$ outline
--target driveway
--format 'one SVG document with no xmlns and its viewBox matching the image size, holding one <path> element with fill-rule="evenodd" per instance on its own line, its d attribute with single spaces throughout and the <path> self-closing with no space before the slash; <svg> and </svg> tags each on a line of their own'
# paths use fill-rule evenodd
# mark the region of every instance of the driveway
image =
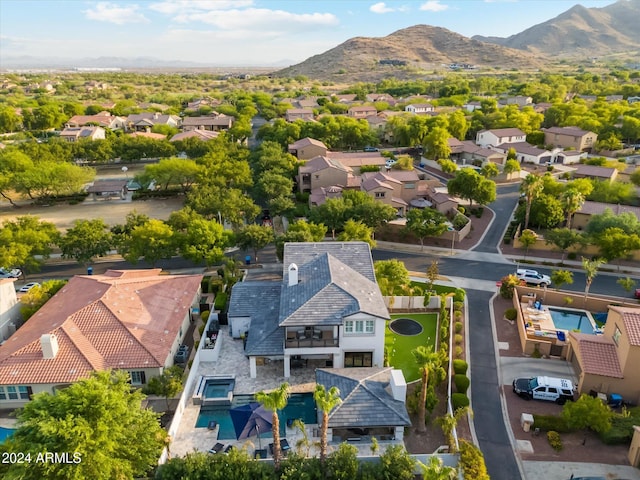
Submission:
<svg viewBox="0 0 640 480">
<path fill-rule="evenodd" d="M 577 385 L 578 378 L 572 365 L 568 361 L 557 359 L 538 359 L 526 357 L 500 357 L 501 385 L 511 385 L 514 378 L 522 377 L 545 376 L 566 378 L 570 379 Z"/>
</svg>

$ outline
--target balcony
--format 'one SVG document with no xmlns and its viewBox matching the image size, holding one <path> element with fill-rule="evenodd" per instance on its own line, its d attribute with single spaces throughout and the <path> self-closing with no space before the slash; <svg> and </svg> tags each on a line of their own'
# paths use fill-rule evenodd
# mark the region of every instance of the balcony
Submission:
<svg viewBox="0 0 640 480">
<path fill-rule="evenodd" d="M 331 347 L 339 347 L 338 336 L 334 336 L 333 328 L 325 329 L 310 327 L 293 327 L 286 330 L 285 348 L 308 348 Z"/>
</svg>

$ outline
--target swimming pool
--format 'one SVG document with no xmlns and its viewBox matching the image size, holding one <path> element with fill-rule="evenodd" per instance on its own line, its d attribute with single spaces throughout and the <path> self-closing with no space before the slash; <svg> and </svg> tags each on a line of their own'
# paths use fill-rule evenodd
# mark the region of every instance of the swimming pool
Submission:
<svg viewBox="0 0 640 480">
<path fill-rule="evenodd" d="M 218 424 L 219 428 L 218 435 L 218 440 L 228 440 L 237 439 L 231 418 L 229 414 L 229 409 L 238 406 L 247 404 L 255 400 L 253 395 L 235 395 L 230 406 L 202 406 L 195 427 L 198 428 L 206 428 L 211 420 L 215 420 Z M 305 424 L 317 424 L 317 411 L 313 397 L 313 393 L 295 393 L 290 396 L 288 403 L 284 410 L 279 412 L 281 435 L 286 435 L 285 429 L 288 420 L 302 419 Z M 271 437 L 271 431 L 261 434 L 261 437 Z"/>
<path fill-rule="evenodd" d="M 0 443 L 4 443 L 6 439 L 13 435 L 13 433 L 17 430 L 10 428 L 0 427 Z"/>
<path fill-rule="evenodd" d="M 566 309 L 558 307 L 549 307 L 548 309 L 556 329 L 569 331 L 578 330 L 582 333 L 589 334 L 595 334 L 595 322 L 589 312 L 582 310 L 570 309 Z"/>
</svg>

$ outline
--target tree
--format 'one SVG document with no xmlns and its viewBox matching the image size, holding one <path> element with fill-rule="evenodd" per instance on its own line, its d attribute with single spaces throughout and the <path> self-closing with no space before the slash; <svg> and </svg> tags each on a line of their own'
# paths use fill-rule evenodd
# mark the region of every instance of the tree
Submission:
<svg viewBox="0 0 640 480">
<path fill-rule="evenodd" d="M 185 193 L 190 190 L 193 185 L 204 172 L 204 167 L 198 164 L 193 160 L 177 158 L 161 159 L 158 164 L 150 164 L 145 166 L 144 173 L 137 177 L 140 184 L 148 184 L 150 180 L 155 180 L 158 186 L 165 190 L 172 186 L 179 186 L 181 190 Z"/>
<path fill-rule="evenodd" d="M 509 174 L 521 171 L 521 169 L 520 165 L 518 161 L 513 159 L 510 159 L 505 162 L 503 169 L 504 174 Z"/>
<path fill-rule="evenodd" d="M 425 137 L 423 144 L 426 153 L 432 156 L 436 160 L 443 158 L 449 158 L 451 153 L 451 148 L 449 145 L 448 140 L 450 136 L 446 128 L 440 127 L 434 127 Z"/>
<path fill-rule="evenodd" d="M 294 203 L 292 199 L 293 182 L 290 178 L 279 173 L 267 171 L 261 174 L 259 179 L 256 184 L 256 198 L 266 199 L 269 208 L 274 215 L 280 215 L 294 208 Z M 282 201 L 285 199 L 289 201 Z"/>
<path fill-rule="evenodd" d="M 91 168 L 78 166 L 67 162 L 51 161 L 45 161 L 39 162 L 32 167 L 20 172 L 16 173 L 14 177 L 14 188 L 16 192 L 24 194 L 33 199 L 72 194 L 81 191 L 84 185 L 93 180 L 95 176 L 95 171 Z"/>
<path fill-rule="evenodd" d="M 587 225 L 585 230 L 588 235 L 593 237 L 597 236 L 609 228 L 618 228 L 629 234 L 635 233 L 640 235 L 640 221 L 632 212 L 625 212 L 618 214 L 614 214 L 610 208 L 606 208 L 604 212 L 601 214 L 592 215 Z"/>
<path fill-rule="evenodd" d="M 5 221 L 0 229 L 0 265 L 20 267 L 24 275 L 29 271 L 39 271 L 41 263 L 51 255 L 53 245 L 58 242 L 59 233 L 55 225 L 51 222 L 41 221 L 36 216 L 21 216 L 12 221 Z"/>
<path fill-rule="evenodd" d="M 547 229 L 556 227 L 565 217 L 564 211 L 561 202 L 555 196 L 544 193 L 538 196 L 533 202 L 530 211 L 530 217 L 529 226 L 534 225 Z M 517 218 L 523 221 L 526 214 L 526 205 L 519 207 L 516 213 Z"/>
<path fill-rule="evenodd" d="M 345 218 L 350 218 L 356 221 L 361 221 L 366 225 L 373 228 L 374 230 L 387 222 L 396 218 L 397 214 L 396 210 L 393 206 L 377 201 L 366 193 L 362 191 L 349 189 L 343 192 L 343 198 L 347 207 L 345 214 Z"/>
<path fill-rule="evenodd" d="M 373 228 L 368 226 L 361 221 L 356 221 L 350 218 L 344 225 L 344 230 L 339 234 L 338 239 L 340 241 L 362 241 L 368 243 L 371 248 L 375 248 L 376 242 L 372 237 L 373 233 Z"/>
<path fill-rule="evenodd" d="M 573 272 L 565 270 L 553 270 L 550 277 L 552 282 L 555 286 L 556 290 L 558 290 L 565 284 L 573 284 Z"/>
<path fill-rule="evenodd" d="M 403 445 L 390 445 L 380 456 L 380 476 L 376 478 L 399 480 L 414 480 L 415 476 L 413 472 L 416 462 L 412 456 L 408 453 Z"/>
<path fill-rule="evenodd" d="M 67 283 L 67 280 L 48 280 L 43 282 L 40 286 L 33 286 L 27 293 L 23 294 L 20 300 L 21 305 L 20 312 L 24 321 L 28 320 L 36 312 L 54 295 Z"/>
<path fill-rule="evenodd" d="M 585 303 L 588 296 L 589 290 L 592 283 L 596 276 L 601 265 L 606 262 L 600 259 L 589 260 L 588 258 L 582 257 L 581 259 L 583 268 L 585 272 Z"/>
<path fill-rule="evenodd" d="M 406 217 L 407 219 L 405 229 L 415 235 L 420 241 L 422 252 L 424 248 L 424 240 L 426 236 L 436 237 L 442 235 L 448 228 L 446 217 L 437 210 L 429 208 L 420 209 L 415 208 L 408 211 Z"/>
<path fill-rule="evenodd" d="M 579 210 L 582 206 L 586 198 L 577 189 L 569 188 L 562 194 L 561 201 L 567 216 L 566 224 L 566 228 L 571 229 L 571 221 L 573 214 Z"/>
<path fill-rule="evenodd" d="M 336 238 L 335 231 L 343 228 L 343 227 L 347 210 L 347 206 L 343 198 L 329 198 L 322 204 L 312 209 L 309 214 L 309 220 L 317 224 L 323 224 L 332 232 L 332 240 Z"/>
<path fill-rule="evenodd" d="M 439 278 L 439 272 L 438 261 L 435 259 L 433 259 L 426 273 L 429 281 L 428 284 L 428 290 L 432 290 L 436 280 Z"/>
<path fill-rule="evenodd" d="M 172 213 L 167 223 L 169 227 L 173 229 L 173 243 L 183 258 L 189 259 L 197 263 L 204 261 L 207 266 L 215 265 L 223 258 L 225 249 L 233 244 L 231 232 L 226 230 L 217 220 L 209 220 L 187 207 L 179 211 Z M 170 253 L 171 242 L 166 245 Z"/>
<path fill-rule="evenodd" d="M 529 229 L 524 229 L 519 237 L 519 241 L 525 249 L 525 260 L 528 253 L 529 248 L 536 243 L 538 237 L 536 233 Z"/>
<path fill-rule="evenodd" d="M 95 257 L 101 257 L 106 255 L 111 249 L 113 245 L 113 235 L 108 229 L 108 227 L 102 219 L 95 219 L 91 220 L 76 220 L 73 227 L 67 230 L 66 234 L 57 242 L 62 252 L 63 258 L 74 258 L 80 265 L 85 265 L 92 262 Z"/>
<path fill-rule="evenodd" d="M 601 256 L 609 262 L 618 259 L 626 258 L 634 252 L 640 249 L 640 236 L 635 233 L 628 234 L 621 229 L 614 227 L 609 227 L 594 238 L 595 244 L 599 247 Z M 620 263 L 618 262 L 617 268 L 620 269 Z"/>
<path fill-rule="evenodd" d="M 125 260 L 135 265 L 141 257 L 153 266 L 161 259 L 166 258 L 171 258 L 176 252 L 175 234 L 172 228 L 161 220 L 151 219 L 144 224 L 134 227 L 130 234 L 125 236 L 119 246 L 118 250 Z"/>
<path fill-rule="evenodd" d="M 496 177 L 499 173 L 499 172 L 498 168 L 496 164 L 492 162 L 488 162 L 482 167 L 481 171 L 481 175 L 488 179 Z"/>
<path fill-rule="evenodd" d="M 144 393 L 158 395 L 165 398 L 167 411 L 170 409 L 169 398 L 175 397 L 183 388 L 183 380 L 184 372 L 183 368 L 178 365 L 163 369 L 162 374 L 150 378 L 147 384 L 143 389 Z"/>
<path fill-rule="evenodd" d="M 322 418 L 320 434 L 320 461 L 324 464 L 327 452 L 327 438 L 329 414 L 333 409 L 342 403 L 339 389 L 333 385 L 328 391 L 323 384 L 317 384 L 314 393 L 314 400 L 316 401 L 317 407 L 322 413 Z"/>
<path fill-rule="evenodd" d="M 393 295 L 397 287 L 401 287 L 409 284 L 410 280 L 408 271 L 404 263 L 396 259 L 392 259 L 388 260 L 382 260 L 374 262 L 374 267 L 376 280 L 380 287 L 382 294 L 388 296 Z"/>
<path fill-rule="evenodd" d="M 639 167 L 631 174 L 630 179 L 631 183 L 632 183 L 637 186 L 640 186 L 640 167 Z"/>
<path fill-rule="evenodd" d="M 321 242 L 326 234 L 326 227 L 321 224 L 316 224 L 302 220 L 301 220 L 289 225 L 287 232 L 283 235 L 276 237 L 275 241 L 276 245 L 276 253 L 278 258 L 282 261 L 284 249 L 284 244 L 288 242 Z"/>
<path fill-rule="evenodd" d="M 611 428 L 613 413 L 609 407 L 598 398 L 583 393 L 578 400 L 574 402 L 567 402 L 563 407 L 561 415 L 571 429 L 590 429 L 597 433 L 603 433 L 607 431 Z"/>
<path fill-rule="evenodd" d="M 445 173 L 453 174 L 454 173 L 458 170 L 458 167 L 456 163 L 451 160 L 447 159 L 441 159 L 437 161 L 440 166 L 442 171 Z"/>
<path fill-rule="evenodd" d="M 246 226 L 236 233 L 236 242 L 238 247 L 244 250 L 251 248 L 254 253 L 254 258 L 257 263 L 258 250 L 260 250 L 270 243 L 274 241 L 274 232 L 272 227 L 251 224 Z"/>
<path fill-rule="evenodd" d="M 422 471 L 422 478 L 425 480 L 454 480 L 458 478 L 457 470 L 453 467 L 447 466 L 444 465 L 442 459 L 436 456 L 431 456 L 427 465 L 420 462 L 420 467 Z"/>
<path fill-rule="evenodd" d="M 547 231 L 545 235 L 545 244 L 551 244 L 558 248 L 562 253 L 561 263 L 563 263 L 568 249 L 572 246 L 581 243 L 583 239 L 582 233 L 566 228 L 555 228 L 555 229 Z"/>
<path fill-rule="evenodd" d="M 532 201 L 542 193 L 543 189 L 543 183 L 542 179 L 539 175 L 529 174 L 523 180 L 520 187 L 520 191 L 525 195 L 526 206 L 525 215 L 524 228 L 528 228 Z"/>
<path fill-rule="evenodd" d="M 483 177 L 477 172 L 470 168 L 463 168 L 458 171 L 453 179 L 449 180 L 447 186 L 449 194 L 458 196 L 469 200 L 470 207 L 474 201 L 482 205 L 486 205 L 496 199 L 496 186 L 494 182 Z"/>
<path fill-rule="evenodd" d="M 619 285 L 627 292 L 631 292 L 635 286 L 636 285 L 636 281 L 629 277 L 622 278 L 622 277 L 615 282 Z"/>
<path fill-rule="evenodd" d="M 273 455 L 275 469 L 279 468 L 281 454 L 280 441 L 280 426 L 278 410 L 283 410 L 287 405 L 290 394 L 290 388 L 289 384 L 285 382 L 276 389 L 269 392 L 261 391 L 255 394 L 256 401 L 262 404 L 265 409 L 272 412 Z"/>
<path fill-rule="evenodd" d="M 420 367 L 421 375 L 421 387 L 418 404 L 418 422 L 417 431 L 423 434 L 426 430 L 426 411 L 427 391 L 429 383 L 430 372 L 442 368 L 441 363 L 441 358 L 438 353 L 433 351 L 432 347 L 423 346 L 419 346 L 412 351 L 416 362 Z"/>
<path fill-rule="evenodd" d="M 98 480 L 104 479 L 144 477 L 157 465 L 157 460 L 168 436 L 160 425 L 157 414 L 151 410 L 142 408 L 143 394 L 139 391 L 131 388 L 127 373 L 122 371 L 112 372 L 94 372 L 89 378 L 78 381 L 66 388 L 57 390 L 55 394 L 39 393 L 19 411 L 17 429 L 2 447 L 4 451 L 31 455 L 32 462 L 3 466 L 2 478 L 40 479 L 45 478 L 90 478 Z M 70 462 L 35 462 L 36 458 L 46 452 L 71 452 Z"/>
<path fill-rule="evenodd" d="M 449 413 L 449 412 L 436 420 L 440 426 L 446 439 L 448 447 L 448 453 L 453 454 L 457 453 L 457 443 L 453 433 L 459 420 L 471 410 L 466 406 L 456 409 L 453 414 Z"/>
</svg>

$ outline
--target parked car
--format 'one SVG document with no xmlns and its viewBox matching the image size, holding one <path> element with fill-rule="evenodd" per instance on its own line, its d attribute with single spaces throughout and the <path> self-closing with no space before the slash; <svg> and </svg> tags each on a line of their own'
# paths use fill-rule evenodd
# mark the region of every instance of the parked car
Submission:
<svg viewBox="0 0 640 480">
<path fill-rule="evenodd" d="M 40 286 L 40 284 L 36 282 L 30 282 L 22 286 L 18 291 L 21 293 L 25 293 L 31 290 L 33 287 Z"/>
<path fill-rule="evenodd" d="M 574 401 L 574 389 L 573 382 L 567 379 L 543 376 L 527 378 L 517 378 L 513 380 L 513 389 L 514 393 L 527 400 L 536 399 L 540 400 L 553 401 L 562 405 L 568 400 Z"/>
<path fill-rule="evenodd" d="M 640 288 L 636 288 L 638 289 L 635 289 L 635 293 L 634 294 L 635 298 L 640 300 Z"/>
<path fill-rule="evenodd" d="M 523 280 L 528 284 L 540 286 L 548 286 L 551 284 L 551 280 L 549 276 L 541 274 L 537 270 L 523 269 L 517 269 L 516 275 L 518 279 Z"/>
<path fill-rule="evenodd" d="M 18 278 L 22 275 L 22 271 L 20 269 L 14 268 L 15 269 L 0 268 L 0 278 Z"/>
<path fill-rule="evenodd" d="M 378 152 L 379 150 L 378 148 L 369 146 L 367 146 L 363 148 L 364 152 Z"/>
</svg>

